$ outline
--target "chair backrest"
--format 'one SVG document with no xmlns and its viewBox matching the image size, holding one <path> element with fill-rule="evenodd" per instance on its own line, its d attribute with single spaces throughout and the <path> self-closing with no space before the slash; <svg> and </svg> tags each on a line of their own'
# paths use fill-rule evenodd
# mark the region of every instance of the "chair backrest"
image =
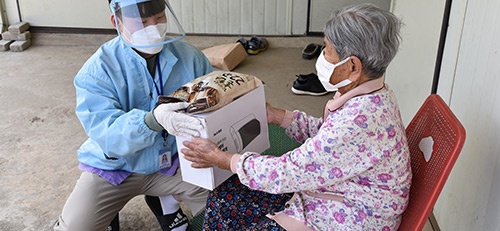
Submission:
<svg viewBox="0 0 500 231">
<path fill-rule="evenodd" d="M 462 148 L 465 141 L 465 129 L 453 113 L 439 95 L 431 94 L 425 101 L 412 120 L 406 128 L 406 133 L 411 156 L 411 166 L 413 175 L 410 193 L 409 205 L 403 215 L 401 224 L 398 230 L 422 230 L 446 181 L 455 162 Z M 434 141 L 432 155 L 428 161 L 425 160 L 423 152 L 420 150 L 419 145 L 422 139 L 429 137 Z"/>
</svg>

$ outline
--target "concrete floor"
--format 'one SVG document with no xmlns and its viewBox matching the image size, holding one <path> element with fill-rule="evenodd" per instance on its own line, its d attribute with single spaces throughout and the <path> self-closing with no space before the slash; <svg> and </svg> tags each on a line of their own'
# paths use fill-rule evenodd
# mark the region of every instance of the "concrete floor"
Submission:
<svg viewBox="0 0 500 231">
<path fill-rule="evenodd" d="M 22 52 L 0 52 L 0 108 L 1 114 L 0 127 L 2 131 L 0 137 L 0 230 L 50 230 L 80 174 L 77 165 L 76 150 L 86 137 L 74 113 L 75 102 L 73 77 L 88 57 L 97 49 L 99 45 L 113 37 L 112 35 L 93 35 L 33 33 L 33 46 Z M 308 42 L 322 43 L 321 37 L 297 37 L 291 38 L 269 37 L 270 49 L 257 55 L 247 57 L 234 71 L 255 75 L 264 81 L 266 98 L 269 103 L 287 109 L 299 109 L 316 116 L 322 115 L 324 103 L 333 95 L 318 96 L 295 96 L 290 90 L 296 74 L 304 74 L 315 72 L 315 60 L 302 60 L 301 51 Z M 121 230 L 160 230 L 155 219 L 143 201 L 142 197 L 135 197 L 121 212 Z M 236 42 L 237 37 L 193 37 L 189 36 L 184 39 L 202 49 L 213 45 Z M 429 223 L 424 230 L 431 230 Z"/>
</svg>

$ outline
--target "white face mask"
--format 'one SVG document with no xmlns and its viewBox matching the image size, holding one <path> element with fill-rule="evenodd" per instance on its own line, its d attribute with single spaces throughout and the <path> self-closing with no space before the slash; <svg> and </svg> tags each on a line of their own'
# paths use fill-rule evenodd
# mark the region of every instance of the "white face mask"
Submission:
<svg viewBox="0 0 500 231">
<path fill-rule="evenodd" d="M 327 61 L 324 56 L 324 50 L 322 50 L 318 58 L 316 63 L 316 67 L 318 78 L 321 82 L 324 88 L 328 91 L 337 91 L 339 87 L 343 87 L 349 85 L 352 81 L 348 79 L 346 79 L 336 84 L 335 85 L 330 83 L 330 79 L 333 73 L 335 68 L 347 62 L 350 58 L 350 57 L 347 58 L 343 60 L 336 64 L 333 64 Z"/>
<path fill-rule="evenodd" d="M 165 39 L 165 37 L 167 30 L 167 23 L 160 23 L 148 26 L 142 29 L 138 30 L 131 34 L 125 27 L 123 33 L 121 33 L 124 40 L 137 50 L 144 53 L 149 54 L 156 54 L 160 52 L 163 48 L 163 44 L 155 46 L 151 46 L 149 45 L 162 43 Z"/>
</svg>

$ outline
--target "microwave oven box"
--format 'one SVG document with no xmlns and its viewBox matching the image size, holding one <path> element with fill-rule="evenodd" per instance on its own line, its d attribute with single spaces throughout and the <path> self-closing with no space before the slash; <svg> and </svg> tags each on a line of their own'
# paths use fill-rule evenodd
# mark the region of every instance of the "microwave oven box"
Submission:
<svg viewBox="0 0 500 231">
<path fill-rule="evenodd" d="M 217 144 L 220 149 L 225 152 L 242 154 L 247 151 L 261 153 L 270 147 L 265 101 L 264 87 L 261 83 L 259 86 L 228 104 L 223 107 L 211 112 L 193 115 L 193 116 L 201 119 L 204 129 L 200 132 L 200 136 L 208 139 Z M 191 139 L 186 137 L 177 137 L 176 142 L 179 152 L 180 168 L 182 175 L 183 181 L 211 190 L 230 177 L 233 173 L 228 170 L 224 170 L 216 167 L 204 168 L 199 169 L 191 167 L 191 162 L 185 159 L 180 150 L 186 147 L 181 142 Z"/>
</svg>

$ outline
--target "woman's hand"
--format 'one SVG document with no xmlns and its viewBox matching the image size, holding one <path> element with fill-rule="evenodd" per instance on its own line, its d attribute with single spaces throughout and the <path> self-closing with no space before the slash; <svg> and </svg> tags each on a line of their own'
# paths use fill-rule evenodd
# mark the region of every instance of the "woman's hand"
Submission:
<svg viewBox="0 0 500 231">
<path fill-rule="evenodd" d="M 269 124 L 275 124 L 280 125 L 283 120 L 285 114 L 285 110 L 273 107 L 270 104 L 266 102 L 267 119 Z"/>
<path fill-rule="evenodd" d="M 230 170 L 230 165 L 232 154 L 225 152 L 221 151 L 216 144 L 209 140 L 204 138 L 192 137 L 192 141 L 184 141 L 183 145 L 188 148 L 184 148 L 180 151 L 184 154 L 185 159 L 192 162 L 192 168 L 202 168 L 213 167 L 215 166 L 224 169 Z"/>
</svg>

